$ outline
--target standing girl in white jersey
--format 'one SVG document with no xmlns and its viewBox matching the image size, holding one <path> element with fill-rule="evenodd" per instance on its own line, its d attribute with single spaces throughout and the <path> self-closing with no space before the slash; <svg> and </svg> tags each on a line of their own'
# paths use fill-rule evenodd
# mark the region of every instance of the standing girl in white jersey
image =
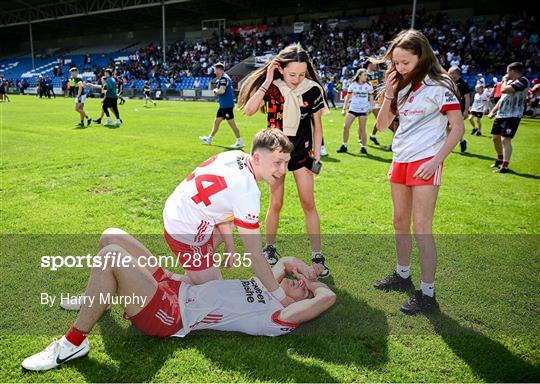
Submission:
<svg viewBox="0 0 540 384">
<path fill-rule="evenodd" d="M 377 120 L 377 129 L 382 130 L 387 128 L 398 113 L 400 125 L 394 136 L 392 147 L 394 155 L 392 164 L 388 175 L 390 183 L 393 206 L 393 219 L 397 256 L 397 267 L 393 274 L 375 283 L 375 288 L 386 290 L 407 290 L 413 287 L 410 274 L 411 234 L 411 221 L 419 250 L 421 273 L 420 290 L 416 290 L 411 298 L 401 306 L 401 310 L 407 314 L 426 313 L 438 307 L 434 290 L 437 252 L 432 233 L 432 224 L 441 178 L 443 161 L 462 137 L 464 129 L 456 85 L 439 63 L 426 37 L 416 30 L 406 30 L 397 35 L 382 61 L 391 60 L 391 64 L 386 73 L 385 92 L 381 95 L 382 105 Z M 448 122 L 452 128 L 446 138 L 446 129 Z"/>
<path fill-rule="evenodd" d="M 469 120 L 473 128 L 471 134 L 476 134 L 476 136 L 481 136 L 481 132 L 482 124 L 481 120 L 485 111 L 488 107 L 489 101 L 489 95 L 484 91 L 484 87 L 480 84 L 477 84 L 475 88 L 476 90 L 471 108 L 471 113 L 469 116 Z"/>
<path fill-rule="evenodd" d="M 349 137 L 349 128 L 357 117 L 359 122 L 358 133 L 359 141 L 361 145 L 360 153 L 367 154 L 366 143 L 367 141 L 366 126 L 367 117 L 371 110 L 373 105 L 373 86 L 368 82 L 367 69 L 359 69 L 352 79 L 348 89 L 347 95 L 343 104 L 342 115 L 346 115 L 343 128 L 343 142 L 341 146 L 337 151 L 339 153 L 348 152 L 347 146 Z M 347 106 L 349 108 L 346 114 Z"/>
</svg>

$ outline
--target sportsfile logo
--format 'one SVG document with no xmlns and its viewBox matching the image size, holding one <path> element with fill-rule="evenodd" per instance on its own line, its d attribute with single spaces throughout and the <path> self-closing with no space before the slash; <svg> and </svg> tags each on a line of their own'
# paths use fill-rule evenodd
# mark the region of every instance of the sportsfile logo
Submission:
<svg viewBox="0 0 540 384">
<path fill-rule="evenodd" d="M 49 255 L 41 256 L 41 268 L 45 268 L 53 271 L 63 268 L 95 268 L 103 270 L 114 267 L 119 268 L 148 267 L 152 268 L 159 267 L 168 269 L 180 267 L 184 268 L 199 267 L 204 263 L 208 263 L 216 267 L 226 266 L 241 267 L 251 267 L 251 253 L 214 253 L 210 252 L 205 255 L 198 253 L 179 253 L 177 257 L 169 255 L 153 256 L 133 256 L 114 251 L 110 251 L 102 255 L 58 256 L 51 256 Z"/>
</svg>

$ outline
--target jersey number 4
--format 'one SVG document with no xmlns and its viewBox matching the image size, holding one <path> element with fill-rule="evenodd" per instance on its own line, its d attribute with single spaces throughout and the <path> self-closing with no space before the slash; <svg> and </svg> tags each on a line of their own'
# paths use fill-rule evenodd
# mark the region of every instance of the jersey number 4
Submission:
<svg viewBox="0 0 540 384">
<path fill-rule="evenodd" d="M 190 181 L 194 178 L 196 188 L 198 193 L 192 196 L 192 200 L 197 204 L 203 202 L 207 206 L 211 205 L 209 198 L 213 195 L 227 188 L 227 185 L 224 177 L 216 175 L 210 174 L 202 174 L 195 177 L 193 173 L 187 177 L 187 180 Z M 214 156 L 203 163 L 198 168 L 203 167 L 209 165 L 217 158 Z M 207 184 L 205 187 L 202 182 L 206 182 Z"/>
</svg>

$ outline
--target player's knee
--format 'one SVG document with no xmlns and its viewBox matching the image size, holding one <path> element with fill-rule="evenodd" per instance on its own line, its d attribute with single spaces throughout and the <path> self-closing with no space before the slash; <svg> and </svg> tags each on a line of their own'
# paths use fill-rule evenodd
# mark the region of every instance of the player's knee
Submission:
<svg viewBox="0 0 540 384">
<path fill-rule="evenodd" d="M 417 219 L 419 220 L 414 220 L 413 225 L 413 230 L 415 237 L 418 241 L 422 238 L 418 236 L 426 235 L 430 235 L 432 232 L 432 222 L 431 220 L 423 219 Z"/>
<path fill-rule="evenodd" d="M 283 205 L 283 201 L 282 200 L 278 200 L 276 201 L 271 201 L 269 205 L 269 209 L 274 212 L 278 214 L 281 210 Z"/>
<path fill-rule="evenodd" d="M 113 244 L 114 244 L 119 236 L 128 234 L 124 231 L 118 228 L 111 227 L 104 230 L 100 238 L 99 244 L 100 248 L 102 248 L 108 245 Z"/>
<path fill-rule="evenodd" d="M 401 232 L 405 232 L 410 230 L 410 218 L 406 215 L 398 215 L 394 214 L 393 219 L 393 225 L 395 230 Z"/>
<path fill-rule="evenodd" d="M 301 205 L 304 211 L 307 212 L 311 212 L 315 210 L 315 202 L 313 198 L 311 197 L 301 197 L 300 199 Z"/>
</svg>

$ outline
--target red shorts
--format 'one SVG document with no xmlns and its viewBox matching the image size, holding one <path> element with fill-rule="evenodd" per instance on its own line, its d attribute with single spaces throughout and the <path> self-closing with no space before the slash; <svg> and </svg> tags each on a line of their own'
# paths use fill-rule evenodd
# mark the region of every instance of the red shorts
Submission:
<svg viewBox="0 0 540 384">
<path fill-rule="evenodd" d="M 130 320 L 135 327 L 143 333 L 150 336 L 167 337 L 176 333 L 183 327 L 178 294 L 181 281 L 171 280 L 160 267 L 154 274 L 154 277 L 158 283 L 157 289 L 150 301 L 139 313 L 131 317 L 124 314 L 124 318 Z"/>
<path fill-rule="evenodd" d="M 214 252 L 213 239 L 213 233 L 205 244 L 196 246 L 183 243 L 175 239 L 165 230 L 164 231 L 165 238 L 173 253 L 177 256 L 185 271 L 199 271 L 206 270 L 212 267 L 214 263 L 213 256 Z"/>
<path fill-rule="evenodd" d="M 441 179 L 443 163 L 441 163 L 431 178 L 427 180 L 413 178 L 413 176 L 418 169 L 420 165 L 432 159 L 433 157 L 427 158 L 408 163 L 393 162 L 388 173 L 388 178 L 390 182 L 401 184 L 408 186 L 429 185 L 439 186 L 441 183 Z"/>
</svg>

